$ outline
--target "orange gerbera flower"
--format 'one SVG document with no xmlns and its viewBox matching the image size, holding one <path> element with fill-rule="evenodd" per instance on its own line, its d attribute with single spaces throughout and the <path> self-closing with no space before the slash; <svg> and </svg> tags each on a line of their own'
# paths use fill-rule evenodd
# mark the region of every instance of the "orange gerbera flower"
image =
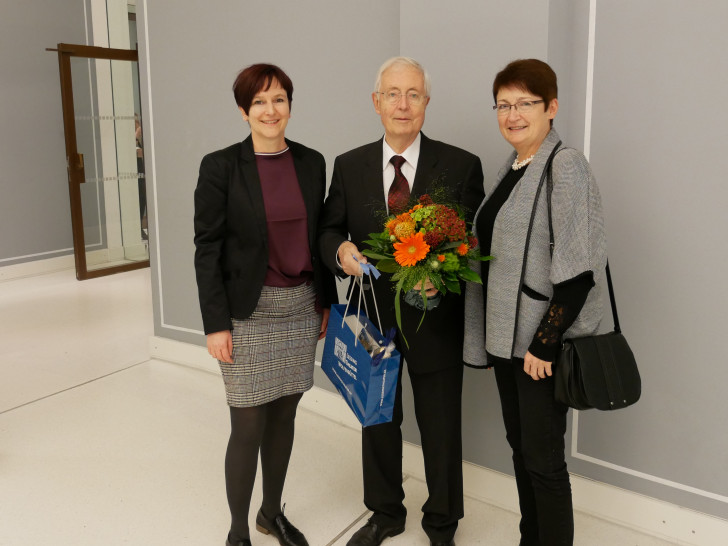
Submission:
<svg viewBox="0 0 728 546">
<path fill-rule="evenodd" d="M 468 251 L 468 245 L 464 243 L 463 243 L 457 248 L 457 252 L 460 256 L 464 256 Z"/>
<path fill-rule="evenodd" d="M 430 249 L 429 245 L 424 241 L 424 237 L 422 233 L 418 232 L 410 236 L 405 238 L 399 243 L 394 243 L 395 252 L 394 257 L 398 264 L 405 266 L 414 266 L 420 261 L 425 258 Z"/>
</svg>

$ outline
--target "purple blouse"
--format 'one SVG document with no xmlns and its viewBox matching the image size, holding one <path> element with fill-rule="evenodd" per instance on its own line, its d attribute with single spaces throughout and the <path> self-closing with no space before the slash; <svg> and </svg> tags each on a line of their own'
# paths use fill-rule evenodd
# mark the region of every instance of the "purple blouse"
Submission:
<svg viewBox="0 0 728 546">
<path fill-rule="evenodd" d="M 264 282 L 266 286 L 291 287 L 312 281 L 313 277 L 313 269 L 308 238 L 308 224 L 307 213 L 298 181 L 291 152 L 287 147 L 284 151 L 272 154 L 256 153 L 256 163 L 261 185 L 267 222 L 269 258 L 268 268 Z"/>
</svg>

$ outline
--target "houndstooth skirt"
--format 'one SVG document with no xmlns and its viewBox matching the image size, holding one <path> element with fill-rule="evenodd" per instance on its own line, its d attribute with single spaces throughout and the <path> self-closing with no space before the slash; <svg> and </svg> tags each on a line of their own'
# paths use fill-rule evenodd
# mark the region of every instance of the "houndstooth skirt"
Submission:
<svg viewBox="0 0 728 546">
<path fill-rule="evenodd" d="M 312 387 L 315 353 L 321 322 L 321 315 L 315 311 L 315 290 L 313 285 L 304 285 L 288 288 L 264 286 L 256 308 L 250 317 L 244 320 L 233 319 L 233 364 L 218 361 L 224 381 L 228 405 L 235 407 L 249 407 L 264 404 L 286 395 L 304 392 Z"/>
</svg>

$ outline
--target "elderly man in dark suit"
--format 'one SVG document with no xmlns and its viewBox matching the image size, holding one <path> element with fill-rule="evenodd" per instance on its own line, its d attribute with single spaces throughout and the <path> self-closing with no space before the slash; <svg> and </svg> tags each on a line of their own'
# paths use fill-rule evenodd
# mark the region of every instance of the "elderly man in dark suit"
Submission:
<svg viewBox="0 0 728 546">
<path fill-rule="evenodd" d="M 385 129 L 384 138 L 345 153 L 336 159 L 333 176 L 321 221 L 320 238 L 321 260 L 339 276 L 360 275 L 361 269 L 357 261 L 367 261 L 359 251 L 370 233 L 382 231 L 385 213 L 397 213 L 406 207 L 407 202 L 437 188 L 446 191 L 450 203 L 462 205 L 469 221 L 484 196 L 482 166 L 478 157 L 459 148 L 427 138 L 421 131 L 430 97 L 429 77 L 421 65 L 409 57 L 396 57 L 384 62 L 377 76 L 372 101 Z M 433 546 L 453 545 L 459 518 L 463 518 L 461 415 L 463 320 L 463 299 L 450 291 L 428 315 L 417 331 L 422 312 L 406 304 L 402 305 L 402 331 L 409 344 L 397 343 L 406 363 L 413 390 L 415 413 L 421 438 L 429 497 L 423 507 L 422 525 Z M 349 546 L 373 546 L 404 531 L 406 513 L 402 483 L 402 395 L 400 370 L 393 422 L 364 428 L 362 432 L 364 503 L 373 514 L 365 526 L 358 530 L 348 542 Z M 395 325 L 393 292 L 388 274 L 373 283 L 384 329 Z M 427 294 L 435 297 L 436 291 L 429 283 Z"/>
</svg>

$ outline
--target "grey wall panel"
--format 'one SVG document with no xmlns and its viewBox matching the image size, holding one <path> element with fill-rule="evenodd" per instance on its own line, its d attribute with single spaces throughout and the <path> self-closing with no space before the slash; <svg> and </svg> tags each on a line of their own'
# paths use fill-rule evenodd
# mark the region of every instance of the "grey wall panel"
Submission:
<svg viewBox="0 0 728 546">
<path fill-rule="evenodd" d="M 34 7 L 24 2 L 4 2 L 0 19 L 0 91 L 0 193 L 0 266 L 71 253 L 72 239 L 57 54 L 45 51 L 45 47 L 53 47 L 60 42 L 86 44 L 84 0 L 59 0 Z"/>
<path fill-rule="evenodd" d="M 579 418 L 577 459 L 571 469 L 605 481 L 723 517 L 728 513 L 728 436 L 725 432 L 728 409 L 723 387 L 728 383 L 728 368 L 724 364 L 722 341 L 725 337 L 728 296 L 722 282 L 728 261 L 725 171 L 728 167 L 725 150 L 728 146 L 728 112 L 722 105 L 728 94 L 728 77 L 723 52 L 728 44 L 723 28 L 728 20 L 728 5 L 718 2 L 683 3 L 654 1 L 639 2 L 617 1 L 597 3 L 591 160 L 603 193 L 611 262 L 621 321 L 640 363 L 644 381 L 644 397 L 637 406 L 613 415 L 585 414 Z M 595 458 L 595 464 L 578 460 L 579 455 Z M 609 468 L 610 464 L 624 468 L 616 472 Z"/>
</svg>

